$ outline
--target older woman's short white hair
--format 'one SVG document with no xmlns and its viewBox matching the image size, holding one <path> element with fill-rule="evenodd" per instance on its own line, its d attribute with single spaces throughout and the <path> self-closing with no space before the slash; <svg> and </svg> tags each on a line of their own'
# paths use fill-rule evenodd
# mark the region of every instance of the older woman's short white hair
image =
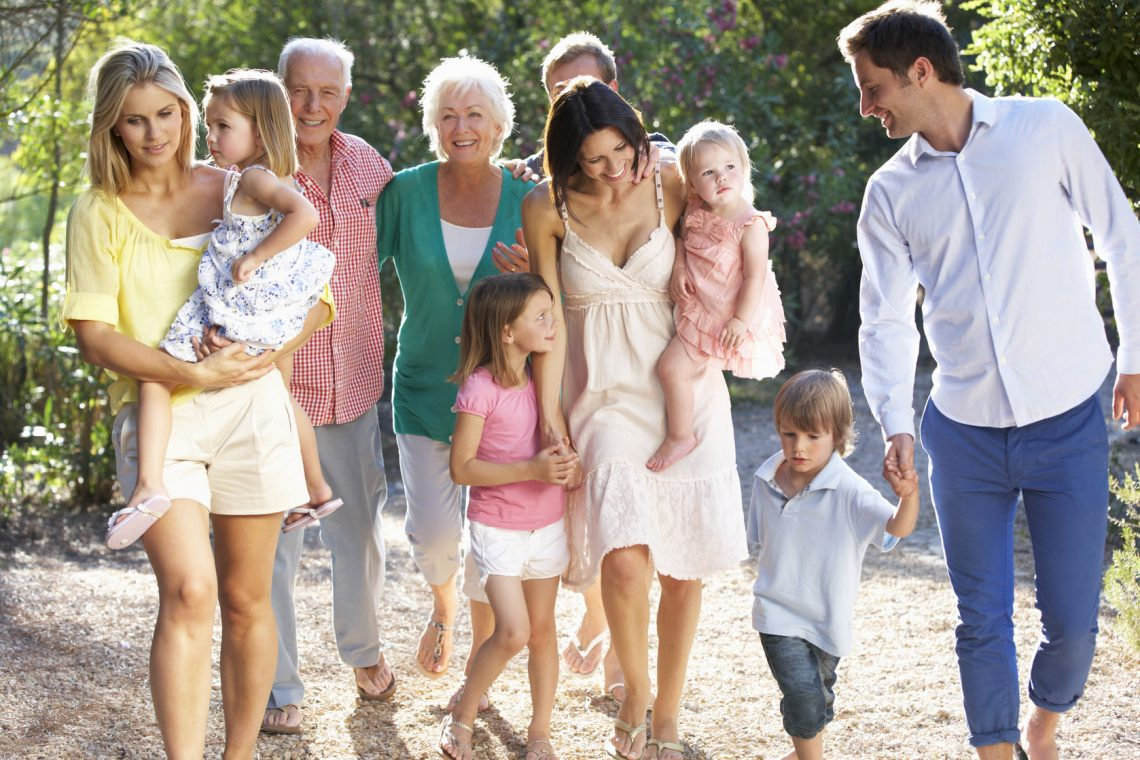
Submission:
<svg viewBox="0 0 1140 760">
<path fill-rule="evenodd" d="M 421 101 L 423 130 L 429 137 L 431 149 L 440 160 L 446 160 L 447 156 L 440 142 L 438 125 L 442 100 L 445 96 L 455 93 L 462 94 L 476 89 L 487 98 L 490 118 L 500 128 L 491 157 L 492 161 L 499 156 L 504 142 L 513 130 L 515 109 L 507 88 L 508 83 L 491 64 L 474 57 L 464 56 L 443 59 L 425 79 Z"/>
</svg>

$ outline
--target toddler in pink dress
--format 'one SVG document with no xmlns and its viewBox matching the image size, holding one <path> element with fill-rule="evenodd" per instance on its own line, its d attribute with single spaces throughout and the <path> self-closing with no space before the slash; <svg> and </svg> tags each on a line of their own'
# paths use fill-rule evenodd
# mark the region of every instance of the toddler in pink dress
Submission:
<svg viewBox="0 0 1140 760">
<path fill-rule="evenodd" d="M 666 397 L 667 436 L 647 463 L 649 469 L 660 473 L 694 449 L 692 378 L 707 367 L 730 371 L 738 377 L 760 379 L 772 377 L 783 369 L 784 317 L 779 292 L 768 256 L 768 233 L 777 222 L 770 213 L 754 209 L 750 162 L 744 142 L 733 127 L 707 120 L 689 129 L 678 145 L 678 164 L 691 199 L 685 212 L 669 291 L 676 304 L 676 333 L 658 361 L 657 372 Z"/>
</svg>

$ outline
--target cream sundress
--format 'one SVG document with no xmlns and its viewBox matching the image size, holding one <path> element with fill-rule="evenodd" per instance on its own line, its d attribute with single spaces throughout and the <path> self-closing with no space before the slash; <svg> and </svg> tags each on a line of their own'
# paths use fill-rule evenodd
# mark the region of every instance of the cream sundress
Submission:
<svg viewBox="0 0 1140 760">
<path fill-rule="evenodd" d="M 584 474 L 583 485 L 567 493 L 567 528 L 571 557 L 566 583 L 581 588 L 593 582 L 604 554 L 616 548 L 646 544 L 659 573 L 683 580 L 699 579 L 736 566 L 747 554 L 729 398 L 722 372 L 706 369 L 694 383 L 696 448 L 662 474 L 647 470 L 646 463 L 666 434 L 664 393 L 655 372 L 656 362 L 674 334 L 673 305 L 667 294 L 675 252 L 674 237 L 665 224 L 660 175 L 656 176 L 659 224 L 621 268 L 575 233 L 565 207 L 560 210 L 566 229 L 559 262 L 567 335 L 567 352 L 562 389 L 562 402 L 571 438 L 579 454 Z"/>
<path fill-rule="evenodd" d="M 695 291 L 693 297 L 677 307 L 676 320 L 678 337 L 692 360 L 707 362 L 711 368 L 730 370 L 736 377 L 758 379 L 774 377 L 784 368 L 783 347 L 785 339 L 784 314 L 779 291 L 769 259 L 759 302 L 748 324 L 749 337 L 738 348 L 726 349 L 720 341 L 720 334 L 728 320 L 733 316 L 744 279 L 741 238 L 745 227 L 761 222 L 769 233 L 776 226 L 776 219 L 769 212 L 752 210 L 743 220 L 736 221 L 717 216 L 698 198 L 693 198 L 687 207 L 683 227 L 686 271 Z"/>
<path fill-rule="evenodd" d="M 234 259 L 253 249 L 279 224 L 284 215 L 272 209 L 263 214 L 250 216 L 233 213 L 230 206 L 244 172 L 269 169 L 256 165 L 248 167 L 240 174 L 232 172 L 227 176 L 224 203 L 224 217 L 213 231 L 198 268 L 199 286 L 181 308 L 160 346 L 169 354 L 185 361 L 196 361 L 190 337 L 201 337 L 206 326 L 218 325 L 224 338 L 248 344 L 245 352 L 255 355 L 272 348 L 277 348 L 300 332 L 307 316 L 331 277 L 335 263 L 334 254 L 323 246 L 306 239 L 272 257 L 258 268 L 247 282 L 237 285 L 232 279 L 231 266 Z"/>
</svg>

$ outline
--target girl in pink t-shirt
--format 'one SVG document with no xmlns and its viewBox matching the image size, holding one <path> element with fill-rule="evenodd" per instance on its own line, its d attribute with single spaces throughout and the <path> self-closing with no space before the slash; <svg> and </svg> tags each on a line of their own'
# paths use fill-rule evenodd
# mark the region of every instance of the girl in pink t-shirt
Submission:
<svg viewBox="0 0 1140 760">
<path fill-rule="evenodd" d="M 545 353 L 554 349 L 557 332 L 551 291 L 539 276 L 524 273 L 501 275 L 480 280 L 470 295 L 462 329 L 459 370 L 452 379 L 461 384 L 455 406 L 457 415 L 450 456 L 451 476 L 457 484 L 470 486 L 467 510 L 471 550 L 495 618 L 495 631 L 476 653 L 460 699 L 443 723 L 438 747 L 445 755 L 462 760 L 472 759 L 473 722 L 479 700 L 514 655 L 527 645 L 533 705 L 527 741 L 527 756 L 554 756 L 549 729 L 559 669 L 554 612 L 559 579 L 568 564 L 568 547 L 563 522 L 563 489 L 574 473 L 578 462 L 567 441 L 544 449 L 540 446 L 537 399 L 527 360 L 532 353 Z"/>
</svg>

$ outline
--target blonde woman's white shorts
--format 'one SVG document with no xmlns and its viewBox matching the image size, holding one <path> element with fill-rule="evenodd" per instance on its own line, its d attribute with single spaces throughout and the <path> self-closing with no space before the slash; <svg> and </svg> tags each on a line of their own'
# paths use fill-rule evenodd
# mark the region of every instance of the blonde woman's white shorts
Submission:
<svg viewBox="0 0 1140 760">
<path fill-rule="evenodd" d="M 203 391 L 172 408 L 172 427 L 163 470 L 164 485 L 173 500 L 188 499 L 205 506 L 214 515 L 255 515 L 275 513 L 307 503 L 309 499 L 304 475 L 297 430 L 290 397 L 279 372 L 275 369 L 259 379 L 235 387 Z M 131 404 L 120 410 L 114 422 L 113 441 L 116 452 L 117 476 L 124 496 L 130 496 L 138 479 L 138 404 Z"/>
</svg>

